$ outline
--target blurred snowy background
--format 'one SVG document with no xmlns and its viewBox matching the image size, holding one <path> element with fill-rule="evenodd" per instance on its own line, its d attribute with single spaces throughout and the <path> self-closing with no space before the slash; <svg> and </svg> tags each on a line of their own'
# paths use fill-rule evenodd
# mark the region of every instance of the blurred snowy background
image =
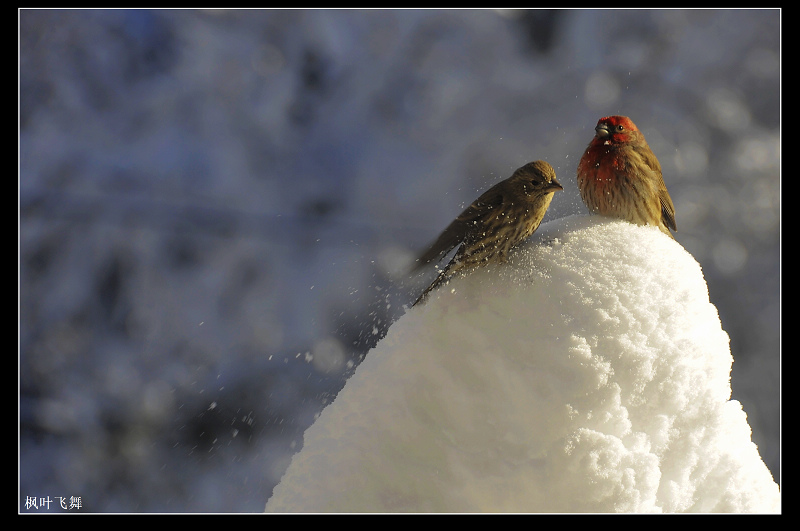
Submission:
<svg viewBox="0 0 800 531">
<path fill-rule="evenodd" d="M 679 241 L 701 264 L 724 328 L 731 337 L 733 398 L 742 402 L 762 457 L 780 484 L 780 11 L 776 10 L 451 10 L 20 10 L 20 47 L 20 222 L 19 437 L 20 511 L 27 497 L 81 496 L 84 511 L 109 512 L 261 511 L 317 413 L 334 397 L 358 363 L 431 278 L 406 276 L 409 261 L 478 193 L 530 160 L 545 159 L 553 165 L 565 190 L 555 198 L 545 221 L 585 211 L 575 185 L 575 168 L 600 116 L 625 113 L 635 121 L 659 158 L 676 208 Z"/>
</svg>

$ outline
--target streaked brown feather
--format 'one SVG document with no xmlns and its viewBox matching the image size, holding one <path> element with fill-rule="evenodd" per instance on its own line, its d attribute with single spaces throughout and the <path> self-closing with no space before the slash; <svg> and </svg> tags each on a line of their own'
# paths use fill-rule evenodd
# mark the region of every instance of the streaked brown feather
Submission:
<svg viewBox="0 0 800 531">
<path fill-rule="evenodd" d="M 556 179 L 554 169 L 544 161 L 535 161 L 520 168 L 509 178 L 495 185 L 485 192 L 458 216 L 420 257 L 414 267 L 414 272 L 433 260 L 438 261 L 454 248 L 460 245 L 454 256 L 432 283 L 419 297 L 412 306 L 424 299 L 429 292 L 448 280 L 458 271 L 482 265 L 494 261 L 504 261 L 508 252 L 532 234 L 538 227 L 556 190 L 563 189 Z"/>
</svg>

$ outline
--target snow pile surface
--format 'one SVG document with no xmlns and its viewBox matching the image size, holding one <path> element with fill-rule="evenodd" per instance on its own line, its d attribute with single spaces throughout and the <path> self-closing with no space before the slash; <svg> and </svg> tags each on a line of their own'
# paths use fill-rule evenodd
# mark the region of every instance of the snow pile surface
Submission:
<svg viewBox="0 0 800 531">
<path fill-rule="evenodd" d="M 780 491 L 750 438 L 751 431 L 740 403 L 730 399 L 731 351 L 698 262 L 677 243 L 654 229 L 592 216 L 572 216 L 547 223 L 506 263 L 456 278 L 395 323 L 305 435 L 305 442 L 265 507 L 270 512 L 779 512 Z"/>
</svg>

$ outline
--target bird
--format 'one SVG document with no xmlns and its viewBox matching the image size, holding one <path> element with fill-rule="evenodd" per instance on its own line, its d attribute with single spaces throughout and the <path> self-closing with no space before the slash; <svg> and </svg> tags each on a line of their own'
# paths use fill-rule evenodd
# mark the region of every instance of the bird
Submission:
<svg viewBox="0 0 800 531">
<path fill-rule="evenodd" d="M 640 225 L 653 225 L 674 239 L 670 230 L 677 231 L 674 206 L 663 179 L 660 163 L 642 134 L 630 118 L 623 116 L 608 116 L 600 119 L 595 128 L 596 134 L 586 149 L 577 167 L 577 182 L 581 197 L 591 212 L 628 221 Z"/>
<path fill-rule="evenodd" d="M 453 221 L 418 259 L 412 271 L 416 271 L 432 261 L 438 262 L 454 248 L 459 246 L 451 260 L 440 272 L 428 288 L 417 298 L 412 307 L 424 300 L 430 292 L 451 278 L 454 274 L 494 262 L 504 262 L 511 250 L 531 236 L 538 228 L 551 202 L 555 192 L 563 189 L 562 185 L 557 181 L 555 171 L 549 163 L 538 159 L 515 170 L 512 176 L 496 184 L 483 193 Z"/>
</svg>

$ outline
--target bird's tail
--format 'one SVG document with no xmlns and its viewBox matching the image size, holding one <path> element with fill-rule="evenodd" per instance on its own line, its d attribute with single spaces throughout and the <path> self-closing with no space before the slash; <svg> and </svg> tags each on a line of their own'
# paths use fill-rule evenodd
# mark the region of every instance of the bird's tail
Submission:
<svg viewBox="0 0 800 531">
<path fill-rule="evenodd" d="M 438 287 L 447 280 L 449 279 L 449 267 L 442 270 L 428 288 L 425 289 L 422 293 L 411 306 L 412 307 L 416 306 L 419 303 L 426 299 L 430 292 Z"/>
</svg>

